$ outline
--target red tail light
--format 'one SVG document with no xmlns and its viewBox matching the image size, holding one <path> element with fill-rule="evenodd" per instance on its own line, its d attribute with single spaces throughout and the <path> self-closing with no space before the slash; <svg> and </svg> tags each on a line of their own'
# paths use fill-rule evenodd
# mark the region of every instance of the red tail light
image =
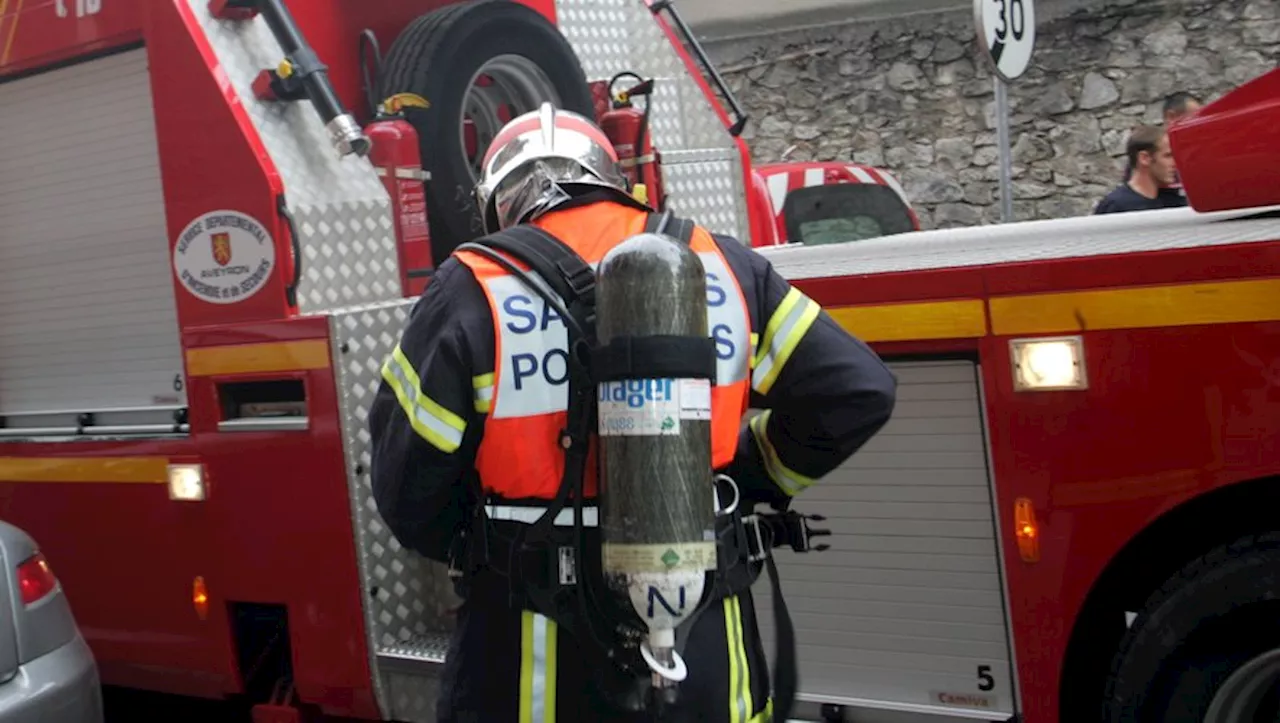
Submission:
<svg viewBox="0 0 1280 723">
<path fill-rule="evenodd" d="M 53 592 L 57 585 L 57 581 L 47 561 L 42 554 L 38 553 L 19 564 L 17 569 L 19 586 L 22 600 L 25 605 L 30 605 L 44 598 Z"/>
</svg>

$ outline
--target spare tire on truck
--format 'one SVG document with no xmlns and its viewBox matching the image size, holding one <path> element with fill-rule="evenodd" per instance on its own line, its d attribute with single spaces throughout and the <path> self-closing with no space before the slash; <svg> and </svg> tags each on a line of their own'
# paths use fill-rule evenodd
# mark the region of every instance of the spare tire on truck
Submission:
<svg viewBox="0 0 1280 723">
<path fill-rule="evenodd" d="M 417 18 L 397 37 L 383 62 L 381 87 L 384 98 L 399 93 L 414 93 L 427 101 L 429 108 L 404 108 L 404 116 L 418 132 L 424 169 L 430 174 L 426 195 L 434 262 L 438 267 L 457 245 L 484 234 L 482 220 L 472 194 L 485 150 L 503 124 L 549 100 L 558 107 L 594 118 L 594 102 L 581 65 L 573 49 L 555 25 L 537 11 L 512 0 L 463 0 Z"/>
<path fill-rule="evenodd" d="M 1104 696 L 1102 720 L 1106 723 L 1245 723 L 1280 720 L 1280 532 L 1244 537 L 1213 550 L 1184 567 L 1151 596 L 1127 632 L 1114 659 Z"/>
</svg>

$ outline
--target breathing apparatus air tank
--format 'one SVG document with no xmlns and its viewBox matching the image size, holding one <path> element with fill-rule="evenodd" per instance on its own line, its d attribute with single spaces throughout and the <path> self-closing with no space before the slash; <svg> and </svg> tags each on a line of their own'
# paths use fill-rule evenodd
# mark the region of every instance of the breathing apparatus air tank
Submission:
<svg viewBox="0 0 1280 723">
<path fill-rule="evenodd" d="M 674 687 L 687 676 L 687 667 L 675 649 L 676 629 L 694 612 L 703 594 L 708 570 L 715 569 L 716 555 L 711 449 L 711 382 L 715 368 L 714 347 L 708 337 L 705 272 L 699 257 L 686 245 L 660 234 L 646 233 L 629 238 L 609 252 L 598 265 L 596 294 L 598 342 L 612 362 L 599 382 L 597 399 L 602 515 L 601 533 L 603 577 L 619 604 L 630 604 L 649 631 L 639 651 L 652 672 L 652 687 L 674 697 Z"/>
</svg>

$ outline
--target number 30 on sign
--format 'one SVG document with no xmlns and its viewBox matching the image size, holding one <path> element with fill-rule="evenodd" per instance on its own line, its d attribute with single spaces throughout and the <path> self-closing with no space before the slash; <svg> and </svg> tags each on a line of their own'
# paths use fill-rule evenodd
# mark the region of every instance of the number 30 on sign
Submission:
<svg viewBox="0 0 1280 723">
<path fill-rule="evenodd" d="M 975 17 L 979 38 L 995 72 L 1005 80 L 1010 81 L 1022 75 L 1029 65 L 1035 42 L 1035 16 L 1033 0 L 974 0 Z"/>
</svg>

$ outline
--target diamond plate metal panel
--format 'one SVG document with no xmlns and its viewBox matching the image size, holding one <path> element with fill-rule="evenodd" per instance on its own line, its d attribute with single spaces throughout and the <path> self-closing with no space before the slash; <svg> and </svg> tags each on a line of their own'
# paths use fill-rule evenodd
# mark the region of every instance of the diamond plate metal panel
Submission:
<svg viewBox="0 0 1280 723">
<path fill-rule="evenodd" d="M 716 230 L 746 241 L 749 225 L 746 211 L 741 152 L 695 79 L 696 65 L 692 70 L 664 31 L 662 22 L 654 17 L 642 0 L 556 0 L 558 25 L 577 53 L 589 80 L 607 80 L 622 70 L 657 79 L 651 123 L 655 145 L 662 152 L 668 193 L 680 197 L 672 202 L 673 208 Z M 722 163 L 684 163 L 674 157 L 688 151 L 717 151 Z"/>
<path fill-rule="evenodd" d="M 436 707 L 439 694 L 439 682 L 437 678 L 423 676 L 412 672 L 392 672 L 386 675 L 386 684 L 391 704 L 390 718 L 405 723 L 436 723 Z"/>
<path fill-rule="evenodd" d="M 450 636 L 437 633 L 385 648 L 379 655 L 379 668 L 384 677 L 390 707 L 387 714 L 389 718 L 406 723 L 436 723 L 435 708 L 439 696 L 442 667 L 450 642 Z"/>
<path fill-rule="evenodd" d="M 744 227 L 746 216 L 745 199 L 740 191 L 741 183 L 740 163 L 736 157 L 722 151 L 721 156 L 730 156 L 719 160 L 694 160 L 686 162 L 667 162 L 664 156 L 663 168 L 669 206 L 676 213 L 695 220 L 710 231 L 731 235 L 744 242 L 749 241 Z"/>
<path fill-rule="evenodd" d="M 390 201 L 369 160 L 361 158 L 339 158 L 318 115 L 309 102 L 278 103 L 256 100 L 250 85 L 260 70 L 276 66 L 283 53 L 261 17 L 246 21 L 221 21 L 210 14 L 207 0 L 186 0 L 201 26 L 227 78 L 239 97 L 282 179 L 289 207 L 297 224 L 303 259 L 303 274 L 298 292 L 298 306 L 303 313 L 313 313 L 350 305 L 394 299 L 399 296 L 398 263 Z"/>
<path fill-rule="evenodd" d="M 377 512 L 370 483 L 371 449 L 367 417 L 380 383 L 380 368 L 400 338 L 407 316 L 416 300 L 412 299 L 350 308 L 330 316 L 344 445 L 359 566 L 364 590 L 365 619 L 371 668 L 375 671 L 375 689 L 384 713 L 389 715 L 390 673 L 384 672 L 379 653 L 400 654 L 420 640 L 435 640 L 452 629 L 450 609 L 461 601 L 455 596 L 445 567 L 402 547 Z"/>
</svg>

